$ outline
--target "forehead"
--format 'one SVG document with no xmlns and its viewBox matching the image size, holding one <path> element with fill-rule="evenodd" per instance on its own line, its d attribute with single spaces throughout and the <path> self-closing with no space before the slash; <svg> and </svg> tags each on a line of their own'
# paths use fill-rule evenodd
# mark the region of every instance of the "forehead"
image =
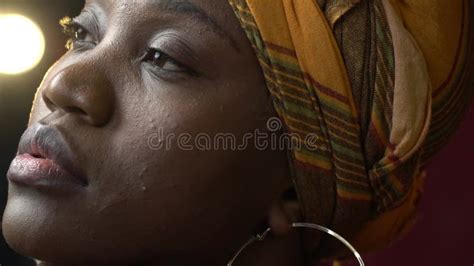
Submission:
<svg viewBox="0 0 474 266">
<path fill-rule="evenodd" d="M 160 22 L 165 18 L 189 25 L 188 30 L 193 30 L 200 26 L 205 26 L 215 32 L 220 37 L 227 40 L 238 52 L 249 47 L 248 40 L 229 3 L 228 0 L 113 0 L 86 0 L 86 9 L 92 9 L 103 18 L 97 18 L 103 25 L 107 25 L 111 27 L 128 28 L 132 30 L 135 26 L 139 26 L 142 31 L 147 29 L 143 25 L 150 25 Z"/>
<path fill-rule="evenodd" d="M 228 0 L 112 0 L 86 0 L 86 7 L 94 7 L 100 9 L 106 16 L 117 16 L 123 19 L 144 20 L 159 16 L 172 16 L 177 13 L 173 11 L 181 11 L 181 13 L 192 13 L 197 10 L 201 11 L 212 19 L 224 29 L 230 31 L 237 29 L 236 25 L 239 26 Z"/>
</svg>

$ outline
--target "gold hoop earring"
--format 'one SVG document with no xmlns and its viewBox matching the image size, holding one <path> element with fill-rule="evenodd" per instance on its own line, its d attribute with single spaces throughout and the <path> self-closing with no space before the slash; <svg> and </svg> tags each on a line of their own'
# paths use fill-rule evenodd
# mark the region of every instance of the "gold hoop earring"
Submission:
<svg viewBox="0 0 474 266">
<path fill-rule="evenodd" d="M 335 232 L 323 226 L 315 224 L 309 223 L 293 223 L 291 226 L 294 228 L 306 228 L 318 230 L 328 234 L 339 240 L 342 243 L 352 252 L 359 263 L 360 266 L 364 266 L 365 265 L 361 256 L 357 250 L 345 239 L 341 236 Z M 227 264 L 227 266 L 232 266 L 242 252 L 248 247 L 252 244 L 256 242 L 264 241 L 271 232 L 271 228 L 267 228 L 263 233 L 254 236 L 247 241 L 233 256 Z"/>
</svg>

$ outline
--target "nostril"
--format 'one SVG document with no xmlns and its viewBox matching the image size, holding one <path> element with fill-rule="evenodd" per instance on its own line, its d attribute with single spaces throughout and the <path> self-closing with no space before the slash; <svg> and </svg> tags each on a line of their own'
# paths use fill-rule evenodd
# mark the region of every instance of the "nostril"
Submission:
<svg viewBox="0 0 474 266">
<path fill-rule="evenodd" d="M 55 105 L 47 96 L 43 94 L 43 98 L 42 96 L 44 102 L 46 106 L 49 110 L 54 111 L 56 109 Z"/>
<path fill-rule="evenodd" d="M 87 113 L 83 110 L 81 108 L 75 107 L 71 106 L 73 107 L 63 107 L 64 110 L 69 113 L 74 113 L 82 115 L 87 115 Z"/>
<path fill-rule="evenodd" d="M 40 154 L 34 153 L 30 155 L 33 157 L 39 159 L 44 159 L 45 157 Z"/>
<path fill-rule="evenodd" d="M 82 115 L 87 115 L 87 113 L 82 109 L 78 107 L 72 106 L 64 106 L 66 107 L 61 107 L 65 112 L 70 113 L 74 113 Z M 45 96 L 43 96 L 43 99 L 45 103 L 48 108 L 49 109 L 54 112 L 58 107 L 49 97 Z"/>
</svg>

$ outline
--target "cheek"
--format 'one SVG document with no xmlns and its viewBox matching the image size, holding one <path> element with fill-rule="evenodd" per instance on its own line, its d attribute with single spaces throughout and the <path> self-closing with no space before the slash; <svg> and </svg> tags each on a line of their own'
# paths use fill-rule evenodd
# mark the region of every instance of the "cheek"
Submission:
<svg viewBox="0 0 474 266">
<path fill-rule="evenodd" d="M 136 198 L 138 202 L 147 202 L 166 211 L 170 210 L 181 209 L 183 214 L 191 216 L 201 213 L 210 206 L 213 201 L 227 196 L 232 199 L 232 194 L 237 191 L 236 183 L 244 183 L 237 177 L 242 174 L 236 166 L 236 162 L 243 163 L 245 152 L 238 152 L 227 150 L 214 150 L 204 151 L 195 145 L 195 136 L 202 134 L 210 137 L 218 133 L 232 132 L 224 124 L 219 122 L 221 118 L 211 109 L 205 110 L 187 105 L 174 104 L 170 106 L 163 106 L 156 108 L 143 108 L 136 120 L 134 112 L 128 112 L 128 116 L 121 123 L 126 126 L 123 130 L 113 133 L 108 140 L 110 145 L 105 160 L 107 167 L 102 166 L 97 169 L 99 178 L 96 187 L 107 191 L 100 194 L 109 196 L 113 198 Z"/>
<path fill-rule="evenodd" d="M 90 194 L 96 195 L 100 211 L 98 217 L 123 217 L 120 219 L 132 219 L 137 227 L 131 229 L 154 233 L 147 236 L 148 240 L 162 243 L 165 238 L 168 247 L 175 245 L 183 247 L 183 241 L 196 248 L 196 242 L 207 248 L 216 234 L 224 234 L 229 237 L 228 226 L 240 228 L 234 232 L 247 235 L 260 217 L 267 203 L 259 198 L 266 196 L 258 192 L 265 189 L 262 164 L 257 160 L 262 154 L 251 147 L 243 151 L 224 150 L 220 149 L 204 151 L 193 144 L 197 135 L 203 133 L 211 137 L 219 133 L 232 133 L 238 139 L 245 133 L 254 131 L 259 125 L 254 115 L 245 111 L 235 112 L 228 101 L 218 100 L 210 95 L 203 98 L 196 97 L 197 104 L 189 104 L 181 97 L 162 97 L 142 97 L 147 98 L 162 99 L 158 101 L 139 101 L 120 105 L 127 106 L 135 106 L 119 112 L 121 129 L 111 134 L 108 139 L 108 150 L 101 167 L 97 169 L 97 184 L 91 183 L 91 188 L 98 190 Z M 192 136 L 185 146 L 179 141 L 185 135 Z M 203 232 L 195 228 L 207 228 Z"/>
</svg>

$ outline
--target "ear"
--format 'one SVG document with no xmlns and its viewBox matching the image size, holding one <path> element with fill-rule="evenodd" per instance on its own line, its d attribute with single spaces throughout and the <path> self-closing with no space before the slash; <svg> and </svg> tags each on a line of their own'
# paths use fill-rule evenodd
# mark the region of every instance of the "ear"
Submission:
<svg viewBox="0 0 474 266">
<path fill-rule="evenodd" d="M 300 205 L 298 201 L 294 196 L 290 198 L 284 195 L 280 199 L 273 203 L 269 210 L 267 217 L 269 225 L 271 229 L 273 234 L 279 236 L 284 236 L 292 232 L 292 223 L 300 222 L 302 217 Z"/>
</svg>

